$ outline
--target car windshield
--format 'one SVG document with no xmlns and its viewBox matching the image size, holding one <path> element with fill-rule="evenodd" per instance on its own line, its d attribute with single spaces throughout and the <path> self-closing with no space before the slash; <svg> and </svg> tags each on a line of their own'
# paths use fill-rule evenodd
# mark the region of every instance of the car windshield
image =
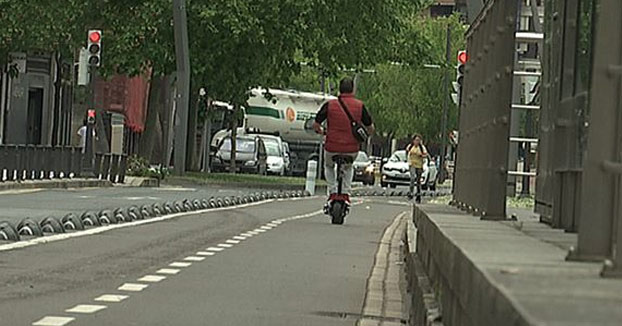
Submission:
<svg viewBox="0 0 622 326">
<path fill-rule="evenodd" d="M 236 146 L 236 152 L 245 153 L 254 153 L 255 151 L 255 143 L 253 140 L 249 139 L 237 139 Z M 228 138 L 223 141 L 222 147 L 221 145 L 221 150 L 226 151 L 231 151 L 231 140 L 232 139 Z"/>
<path fill-rule="evenodd" d="M 358 162 L 368 162 L 369 160 L 369 159 L 366 153 L 360 151 L 355 161 Z"/>
<path fill-rule="evenodd" d="M 279 146 L 278 142 L 274 141 L 265 141 L 265 145 L 267 154 L 269 156 L 282 156 L 281 149 Z"/>
<path fill-rule="evenodd" d="M 392 162 L 407 162 L 407 156 L 405 151 L 401 151 L 394 153 L 391 157 L 389 161 Z"/>
</svg>

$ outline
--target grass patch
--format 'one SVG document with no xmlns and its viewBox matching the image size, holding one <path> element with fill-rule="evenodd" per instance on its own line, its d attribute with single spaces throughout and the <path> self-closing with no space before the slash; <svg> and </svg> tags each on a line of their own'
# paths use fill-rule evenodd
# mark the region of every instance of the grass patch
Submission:
<svg viewBox="0 0 622 326">
<path fill-rule="evenodd" d="M 298 177 L 265 176 L 249 174 L 210 173 L 189 172 L 185 177 L 170 177 L 170 179 L 185 181 L 201 184 L 217 184 L 222 185 L 233 184 L 244 185 L 242 184 L 255 185 L 279 185 L 300 186 L 304 186 L 306 182 L 306 178 Z M 317 185 L 321 186 L 326 184 L 324 180 L 318 180 L 316 184 Z"/>
</svg>

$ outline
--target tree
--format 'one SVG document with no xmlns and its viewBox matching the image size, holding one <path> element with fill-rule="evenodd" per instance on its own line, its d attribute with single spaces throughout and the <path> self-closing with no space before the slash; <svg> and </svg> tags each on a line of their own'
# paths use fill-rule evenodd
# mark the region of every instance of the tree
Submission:
<svg viewBox="0 0 622 326">
<path fill-rule="evenodd" d="M 448 18 L 419 18 L 413 21 L 410 33 L 420 35 L 423 39 L 418 42 L 420 47 L 428 49 L 423 61 L 398 64 L 383 64 L 376 66 L 376 74 L 365 74 L 362 79 L 358 94 L 367 104 L 373 115 L 377 125 L 378 133 L 389 138 L 402 138 L 420 132 L 430 142 L 439 142 L 441 138 L 440 132 L 444 94 L 442 85 L 444 69 L 448 69 L 451 77 L 455 72 L 455 62 L 447 66 L 445 62 L 446 43 L 445 32 L 448 25 L 452 28 L 452 53 L 456 53 L 460 49 L 464 49 L 465 43 L 464 35 L 465 29 L 458 16 L 454 15 Z M 457 128 L 457 108 L 451 107 L 449 119 L 449 128 Z M 442 68 L 438 69 L 426 68 L 424 64 L 436 64 Z"/>
</svg>

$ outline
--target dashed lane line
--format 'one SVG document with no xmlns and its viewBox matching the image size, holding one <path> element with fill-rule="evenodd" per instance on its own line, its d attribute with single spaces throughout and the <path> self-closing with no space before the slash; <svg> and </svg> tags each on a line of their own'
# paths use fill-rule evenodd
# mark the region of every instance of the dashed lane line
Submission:
<svg viewBox="0 0 622 326">
<path fill-rule="evenodd" d="M 74 307 L 66 310 L 67 313 L 90 314 L 92 314 L 105 309 L 108 307 L 104 305 L 95 305 L 79 304 L 81 305 L 77 305 Z"/>
<path fill-rule="evenodd" d="M 168 265 L 171 267 L 184 268 L 188 267 L 192 265 L 192 263 L 188 262 L 174 262 Z"/>
<path fill-rule="evenodd" d="M 178 269 L 174 269 L 164 268 L 157 271 L 155 272 L 158 274 L 171 275 L 175 275 L 179 273 L 181 271 Z"/>
<path fill-rule="evenodd" d="M 62 326 L 66 325 L 76 319 L 73 317 L 66 317 L 50 316 L 46 316 L 40 320 L 33 323 L 32 325 L 35 326 Z"/>
<path fill-rule="evenodd" d="M 152 275 L 147 275 L 137 280 L 140 282 L 155 283 L 156 283 L 160 282 L 166 279 L 166 276 Z"/>
<path fill-rule="evenodd" d="M 217 245 L 220 247 L 225 248 L 232 248 L 233 246 L 234 245 L 223 243 Z"/>
<path fill-rule="evenodd" d="M 234 236 L 232 239 L 240 241 L 243 241 L 247 239 L 249 237 L 243 236 Z"/>
<path fill-rule="evenodd" d="M 107 295 L 103 295 L 94 299 L 94 301 L 99 302 L 118 303 L 128 298 L 129 298 L 129 296 L 123 295 L 119 295 L 105 294 Z"/>
<path fill-rule="evenodd" d="M 198 256 L 214 256 L 216 253 L 215 252 L 207 251 L 200 251 L 195 254 Z"/>
<path fill-rule="evenodd" d="M 225 250 L 224 248 L 216 247 L 210 247 L 206 249 L 207 251 L 216 252 L 220 252 Z"/>
<path fill-rule="evenodd" d="M 241 242 L 238 240 L 226 240 L 225 243 L 230 244 L 238 244 Z"/>
<path fill-rule="evenodd" d="M 136 292 L 140 292 L 147 288 L 149 286 L 145 284 L 130 283 L 126 283 L 124 284 L 118 288 L 119 291 Z"/>
<path fill-rule="evenodd" d="M 184 258 L 185 261 L 200 262 L 205 260 L 207 258 L 203 257 L 194 256 L 191 256 Z"/>
</svg>

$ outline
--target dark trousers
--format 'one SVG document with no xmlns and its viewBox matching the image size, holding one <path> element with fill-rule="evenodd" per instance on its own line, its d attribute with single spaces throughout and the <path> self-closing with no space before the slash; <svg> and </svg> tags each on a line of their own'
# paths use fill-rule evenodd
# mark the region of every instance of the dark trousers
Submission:
<svg viewBox="0 0 622 326">
<path fill-rule="evenodd" d="M 417 190 L 416 194 L 417 198 L 421 196 L 421 180 L 423 172 L 423 168 L 410 167 L 410 194 L 414 196 L 415 196 L 414 189 L 416 185 Z"/>
</svg>

